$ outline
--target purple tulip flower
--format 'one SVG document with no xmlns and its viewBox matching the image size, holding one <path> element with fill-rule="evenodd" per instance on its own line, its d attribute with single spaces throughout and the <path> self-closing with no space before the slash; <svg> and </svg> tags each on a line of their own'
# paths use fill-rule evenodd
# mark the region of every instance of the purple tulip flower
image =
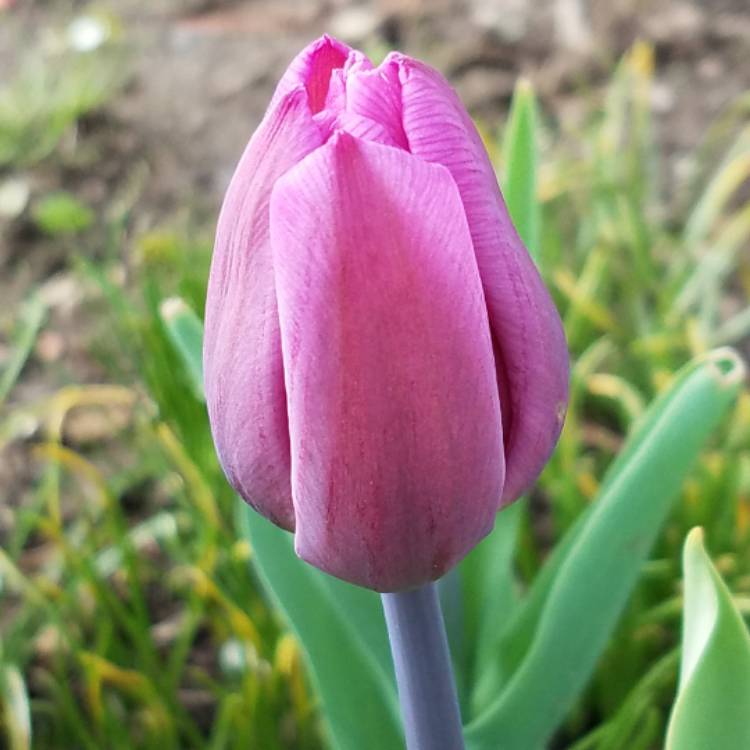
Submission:
<svg viewBox="0 0 750 750">
<path fill-rule="evenodd" d="M 363 54 L 327 36 L 309 45 L 292 63 L 279 84 L 266 115 L 248 145 L 227 192 L 218 226 L 207 297 L 204 361 L 208 409 L 218 455 L 230 483 L 252 507 L 278 525 L 295 533 L 296 552 L 306 561 L 342 579 L 380 591 L 402 591 L 439 578 L 490 532 L 498 509 L 516 498 L 535 481 L 559 437 L 567 401 L 568 357 L 560 319 L 534 265 L 509 219 L 490 160 L 468 115 L 446 80 L 428 65 L 394 52 L 375 68 Z"/>
</svg>

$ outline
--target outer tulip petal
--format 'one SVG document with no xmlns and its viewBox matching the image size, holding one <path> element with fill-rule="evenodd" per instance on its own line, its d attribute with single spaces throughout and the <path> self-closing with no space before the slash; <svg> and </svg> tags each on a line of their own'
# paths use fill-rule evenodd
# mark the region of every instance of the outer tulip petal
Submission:
<svg viewBox="0 0 750 750">
<path fill-rule="evenodd" d="M 503 485 L 502 434 L 494 361 L 484 299 L 465 216 L 457 188 L 448 171 L 398 150 L 340 133 L 276 183 L 271 202 L 271 233 L 288 403 L 297 552 L 304 559 L 334 575 L 380 591 L 402 590 L 439 577 L 491 529 Z"/>
<path fill-rule="evenodd" d="M 437 71 L 411 58 L 393 52 L 382 66 L 398 65 L 402 87 L 402 117 L 410 152 L 428 161 L 444 165 L 449 169 L 459 189 L 468 220 L 487 303 L 496 349 L 505 431 L 506 481 L 502 499 L 508 503 L 526 490 L 536 479 L 554 447 L 563 423 L 568 391 L 568 357 L 564 334 L 558 313 L 529 255 L 515 231 L 500 193 L 494 172 L 477 131 L 451 87 Z"/>
<path fill-rule="evenodd" d="M 263 121 L 247 147 L 228 189 L 219 220 L 207 295 L 204 364 L 207 401 L 216 450 L 230 483 L 256 510 L 287 529 L 295 527 L 289 476 L 289 443 L 281 351 L 269 235 L 269 203 L 272 188 L 278 178 L 323 142 L 310 113 L 305 88 L 299 87 L 281 99 Z"/>
</svg>

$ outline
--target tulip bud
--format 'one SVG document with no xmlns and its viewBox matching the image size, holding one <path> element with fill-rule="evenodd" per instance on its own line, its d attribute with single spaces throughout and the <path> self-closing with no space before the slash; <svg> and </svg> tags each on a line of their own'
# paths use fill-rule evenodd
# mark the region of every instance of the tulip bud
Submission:
<svg viewBox="0 0 750 750">
<path fill-rule="evenodd" d="M 475 128 L 453 90 L 433 68 L 395 52 L 376 69 L 363 54 L 325 36 L 305 49 L 292 63 L 277 88 L 267 114 L 247 146 L 227 192 L 219 220 L 207 296 L 204 365 L 208 410 L 218 455 L 231 485 L 260 513 L 294 534 L 298 556 L 339 578 L 383 592 L 408 589 L 439 578 L 491 530 L 496 512 L 533 484 L 559 437 L 567 398 L 568 358 L 560 319 L 534 265 L 510 221 L 492 167 Z"/>
</svg>

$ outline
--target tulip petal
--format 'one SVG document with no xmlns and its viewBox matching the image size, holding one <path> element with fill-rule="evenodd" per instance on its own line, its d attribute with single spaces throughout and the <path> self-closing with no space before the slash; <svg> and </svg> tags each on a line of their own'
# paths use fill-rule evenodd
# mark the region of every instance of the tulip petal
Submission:
<svg viewBox="0 0 750 750">
<path fill-rule="evenodd" d="M 379 122 L 347 111 L 342 111 L 337 117 L 334 124 L 337 129 L 345 131 L 351 135 L 365 141 L 375 142 L 390 146 L 398 147 L 398 143 L 394 139 L 391 131 Z"/>
<path fill-rule="evenodd" d="M 502 431 L 493 354 L 484 298 L 459 193 L 449 172 L 392 147 L 364 142 L 341 131 L 276 183 L 271 201 L 271 235 L 288 404 L 297 552 L 302 558 L 340 578 L 381 591 L 403 590 L 439 577 L 491 530 L 503 485 Z"/>
<path fill-rule="evenodd" d="M 310 113 L 305 88 L 299 87 L 282 98 L 266 117 L 247 146 L 228 189 L 219 219 L 206 302 L 204 353 L 205 388 L 212 430 L 219 458 L 231 484 L 258 511 L 286 529 L 294 529 L 294 520 L 289 475 L 289 445 L 283 373 L 269 234 L 269 203 L 272 187 L 278 178 L 323 142 Z"/>
<path fill-rule="evenodd" d="M 448 168 L 457 184 L 468 219 L 495 342 L 505 431 L 506 480 L 503 502 L 510 502 L 533 484 L 555 445 L 563 423 L 568 391 L 568 356 L 562 324 L 553 302 L 533 262 L 513 226 L 501 195 L 493 169 L 477 131 L 452 88 L 438 72 L 426 65 L 398 53 L 391 53 L 382 66 L 398 65 L 402 90 L 402 118 L 411 153 Z"/>
<path fill-rule="evenodd" d="M 393 145 L 408 151 L 408 141 L 403 128 L 401 117 L 401 91 L 397 68 L 392 65 L 385 65 L 373 70 L 364 69 L 354 70 L 348 74 L 346 81 L 346 108 L 350 116 L 362 118 L 379 124 L 389 135 L 388 145 Z"/>
<path fill-rule="evenodd" d="M 271 109 L 286 95 L 300 86 L 304 86 L 308 94 L 310 108 L 313 114 L 321 111 L 325 105 L 332 72 L 336 69 L 343 67 L 352 50 L 345 44 L 327 35 L 324 35 L 311 43 L 296 56 L 277 85 L 271 104 Z"/>
</svg>

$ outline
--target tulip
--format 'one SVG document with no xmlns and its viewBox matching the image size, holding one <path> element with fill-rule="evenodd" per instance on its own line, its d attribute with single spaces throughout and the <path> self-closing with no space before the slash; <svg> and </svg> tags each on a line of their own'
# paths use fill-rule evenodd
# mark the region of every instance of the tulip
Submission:
<svg viewBox="0 0 750 750">
<path fill-rule="evenodd" d="M 490 162 L 472 122 L 449 84 L 432 67 L 396 52 L 375 68 L 363 54 L 326 36 L 311 44 L 293 61 L 279 83 L 265 117 L 246 148 L 229 187 L 219 219 L 207 297 L 204 362 L 207 403 L 217 453 L 230 483 L 255 510 L 294 534 L 298 556 L 336 577 L 382 592 L 406 591 L 441 577 L 491 530 L 497 510 L 532 486 L 558 439 L 567 400 L 568 360 L 560 319 L 533 263 L 511 223 Z"/>
</svg>

